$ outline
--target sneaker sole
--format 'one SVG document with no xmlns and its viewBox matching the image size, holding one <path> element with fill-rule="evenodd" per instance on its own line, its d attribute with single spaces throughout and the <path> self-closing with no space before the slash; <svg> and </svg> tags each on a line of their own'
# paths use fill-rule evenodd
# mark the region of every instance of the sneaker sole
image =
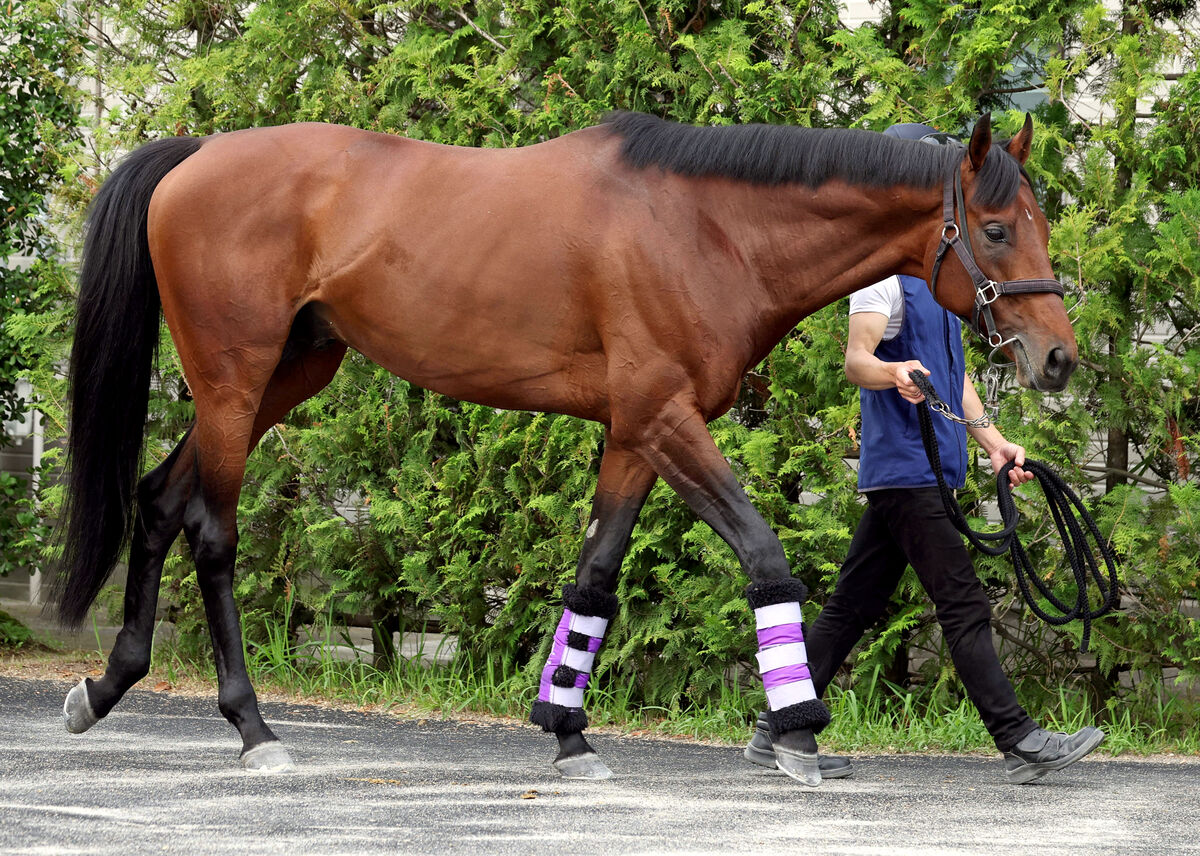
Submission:
<svg viewBox="0 0 1200 856">
<path fill-rule="evenodd" d="M 1105 733 L 1097 728 L 1087 741 L 1070 754 L 1055 761 L 1034 763 L 1028 764 L 1011 771 L 1007 771 L 1007 776 L 1010 783 L 1017 784 L 1025 784 L 1039 779 L 1048 773 L 1062 769 L 1079 760 L 1089 753 L 1101 744 L 1105 738 Z"/>
<path fill-rule="evenodd" d="M 774 753 L 768 753 L 751 746 L 747 746 L 743 753 L 746 760 L 769 769 L 778 769 Z M 821 779 L 826 780 L 846 778 L 853 775 L 854 769 L 851 763 L 843 768 L 831 771 L 821 770 Z"/>
</svg>

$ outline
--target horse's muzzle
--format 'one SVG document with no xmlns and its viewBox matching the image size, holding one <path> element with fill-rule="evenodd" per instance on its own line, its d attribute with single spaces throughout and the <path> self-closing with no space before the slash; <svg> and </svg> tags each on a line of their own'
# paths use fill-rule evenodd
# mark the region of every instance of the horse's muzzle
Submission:
<svg viewBox="0 0 1200 856">
<path fill-rule="evenodd" d="M 1047 353 L 1039 387 L 1047 391 L 1060 391 L 1065 388 L 1071 376 L 1078 365 L 1078 357 L 1069 353 L 1064 347 L 1054 347 Z"/>
<path fill-rule="evenodd" d="M 1064 389 L 1078 364 L 1077 352 L 1073 346 L 1055 345 L 1047 349 L 1030 347 L 1018 336 L 1013 348 L 1017 371 L 1017 380 L 1023 386 L 1045 392 L 1058 392 Z M 1035 356 L 1043 353 L 1045 356 L 1040 360 Z"/>
<path fill-rule="evenodd" d="M 1067 383 L 1079 364 L 1079 355 L 1073 345 L 1032 346 L 1019 334 L 1005 351 L 1011 355 L 1016 364 L 1016 382 L 1028 389 L 1036 389 L 1045 393 L 1058 393 L 1067 387 Z"/>
</svg>

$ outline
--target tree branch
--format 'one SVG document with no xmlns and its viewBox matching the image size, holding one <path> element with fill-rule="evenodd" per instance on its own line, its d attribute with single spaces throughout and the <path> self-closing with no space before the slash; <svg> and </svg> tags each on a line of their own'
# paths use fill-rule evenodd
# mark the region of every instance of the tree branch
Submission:
<svg viewBox="0 0 1200 856">
<path fill-rule="evenodd" d="M 482 29 L 467 15 L 461 9 L 455 8 L 455 14 L 460 18 L 482 37 L 502 52 L 508 49 L 494 37 Z"/>
<path fill-rule="evenodd" d="M 1115 475 L 1138 482 L 1157 489 L 1166 490 L 1171 486 L 1168 483 L 1149 479 L 1125 470 L 1113 467 L 1083 464 L 1078 467 L 1082 470 L 1105 475 Z"/>
<path fill-rule="evenodd" d="M 980 96 L 1003 94 L 1013 94 L 1040 90 L 1045 88 L 1045 83 L 1037 83 L 1024 86 L 1014 87 L 1002 87 L 990 88 L 980 91 Z"/>
</svg>

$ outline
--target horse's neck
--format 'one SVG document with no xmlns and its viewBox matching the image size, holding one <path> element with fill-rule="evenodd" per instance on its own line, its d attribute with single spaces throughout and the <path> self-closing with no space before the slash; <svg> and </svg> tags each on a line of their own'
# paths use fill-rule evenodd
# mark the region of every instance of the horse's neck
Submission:
<svg viewBox="0 0 1200 856">
<path fill-rule="evenodd" d="M 748 226 L 740 232 L 749 245 L 745 254 L 762 287 L 759 299 L 770 303 L 760 308 L 770 317 L 765 336 L 780 338 L 801 319 L 844 296 L 894 274 L 924 276 L 924 255 L 938 233 L 940 218 L 940 191 L 903 188 L 884 190 L 856 187 L 836 181 L 815 189 L 799 186 L 748 189 L 744 210 Z"/>
</svg>

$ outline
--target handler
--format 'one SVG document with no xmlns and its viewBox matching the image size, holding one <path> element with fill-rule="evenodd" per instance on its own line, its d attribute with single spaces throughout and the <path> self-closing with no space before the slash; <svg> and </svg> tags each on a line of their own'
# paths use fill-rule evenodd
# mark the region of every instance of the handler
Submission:
<svg viewBox="0 0 1200 856">
<path fill-rule="evenodd" d="M 975 419 L 985 413 L 980 398 L 966 374 L 959 319 L 936 303 L 923 279 L 896 275 L 852 295 L 844 372 L 861 390 L 862 429 L 858 483 L 868 502 L 831 598 L 806 634 L 812 680 L 819 696 L 862 635 L 881 618 L 906 566 L 910 564 L 936 607 L 936 615 L 962 683 L 1004 758 L 1008 781 L 1023 784 L 1079 760 L 1103 741 L 1104 733 L 1090 725 L 1071 735 L 1041 730 L 1021 706 L 995 652 L 990 626 L 991 606 L 962 539 L 946 514 L 921 439 L 915 404 L 924 398 L 909 377 L 909 371 L 922 370 L 960 418 Z M 988 455 L 994 472 L 1013 460 L 1010 480 L 1014 487 L 1034 477 L 1024 469 L 1025 449 L 1006 440 L 996 427 L 967 427 L 935 416 L 934 423 L 948 486 L 959 489 L 966 483 L 968 430 Z M 749 760 L 774 768 L 775 761 L 765 717 L 760 715 L 754 735 L 744 753 Z M 925 125 L 899 125 L 884 133 L 908 139 L 945 139 Z M 823 778 L 845 777 L 853 771 L 847 759 L 821 756 Z"/>
</svg>

